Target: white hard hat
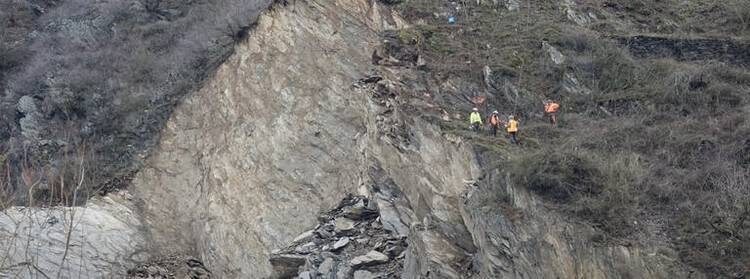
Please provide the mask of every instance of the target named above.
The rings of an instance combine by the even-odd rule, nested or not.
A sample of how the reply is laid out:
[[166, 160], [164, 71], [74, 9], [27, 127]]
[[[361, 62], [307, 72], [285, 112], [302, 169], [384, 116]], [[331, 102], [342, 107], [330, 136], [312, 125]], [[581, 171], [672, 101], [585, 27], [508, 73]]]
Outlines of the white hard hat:
[[492, 114], [496, 114], [500, 113], [496, 110], [492, 112], [494, 113]]
[[478, 108], [474, 107], [476, 108], [473, 108], [473, 111], [478, 111]]

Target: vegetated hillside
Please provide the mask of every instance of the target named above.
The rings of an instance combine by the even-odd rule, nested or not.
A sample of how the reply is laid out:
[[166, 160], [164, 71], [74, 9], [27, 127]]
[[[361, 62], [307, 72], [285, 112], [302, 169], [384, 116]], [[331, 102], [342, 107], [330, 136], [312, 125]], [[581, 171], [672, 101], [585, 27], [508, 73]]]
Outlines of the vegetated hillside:
[[[487, 168], [501, 168], [511, 174], [511, 180], [544, 198], [552, 208], [597, 227], [601, 233], [591, 241], [628, 245], [667, 241], [677, 248], [679, 258], [711, 275], [723, 277], [745, 277], [750, 259], [750, 195], [748, 171], [750, 163], [749, 74], [741, 55], [727, 59], [727, 53], [745, 53], [750, 9], [744, 1], [515, 1], [466, 1], [401, 0], [397, 6], [414, 24], [411, 28], [383, 35], [398, 42], [403, 59], [413, 59], [438, 81], [474, 81], [457, 87], [460, 97], [443, 96], [437, 100], [447, 112], [465, 114], [472, 104], [464, 95], [488, 96], [485, 112], [494, 109], [521, 117], [521, 147], [513, 147], [505, 141], [465, 132], [465, 121], [444, 124], [445, 130], [472, 139]], [[161, 2], [11, 1], [0, 4], [2, 92], [2, 150], [4, 194], [20, 203], [27, 192], [51, 203], [69, 200], [70, 188], [59, 182], [79, 181], [83, 164], [89, 188], [119, 184], [138, 166], [140, 155], [149, 148], [174, 103], [200, 83], [231, 52], [233, 40], [242, 36], [265, 1], [231, 1]], [[540, 100], [551, 96], [563, 104], [560, 127], [552, 130], [541, 116]], [[515, 212], [504, 197], [488, 197], [482, 207], [499, 208], [523, 222], [523, 212]], [[457, 15], [456, 25], [445, 22], [449, 14]], [[655, 39], [645, 43], [636, 36], [647, 35]], [[704, 46], [726, 45], [726, 50]], [[705, 55], [676, 55], [697, 52]], [[650, 49], [672, 50], [653, 53]]]
[[[472, 79], [483, 87], [466, 90], [489, 99], [482, 109], [487, 113], [494, 109], [521, 117], [521, 147], [503, 147], [505, 143], [464, 132], [466, 124], [449, 125], [465, 136], [473, 138], [480, 151], [500, 162], [494, 163], [509, 171], [516, 183], [545, 198], [550, 206], [594, 225], [602, 234], [593, 241], [629, 244], [668, 241], [677, 248], [679, 258], [709, 274], [724, 277], [743, 277], [750, 272], [750, 83], [749, 59], [750, 4], [745, 1], [541, 1], [470, 1], [462, 3], [420, 0], [406, 0], [399, 4], [402, 13], [417, 24], [395, 35], [399, 41], [421, 56], [434, 76], [448, 83], [460, 77]], [[541, 101], [547, 97], [559, 100], [563, 107], [560, 127], [551, 129], [541, 114]], [[472, 104], [467, 100], [443, 100], [443, 106], [466, 114]], [[457, 16], [456, 25], [446, 22], [449, 15]]]
[[[194, 90], [232, 51], [235, 40], [244, 36], [260, 12], [270, 4], [271, 0], [193, 1], [152, 0], [99, 2], [72, 0], [13, 0], [0, 2], [0, 91], [2, 95], [0, 106], [0, 164], [5, 175], [0, 180], [0, 198], [17, 203], [27, 203], [36, 200], [53, 204], [70, 202], [72, 184], [84, 181], [80, 196], [126, 185], [131, 173], [138, 169], [140, 159], [152, 144], [172, 108], [182, 96]], [[85, 181], [79, 179], [83, 173]]]

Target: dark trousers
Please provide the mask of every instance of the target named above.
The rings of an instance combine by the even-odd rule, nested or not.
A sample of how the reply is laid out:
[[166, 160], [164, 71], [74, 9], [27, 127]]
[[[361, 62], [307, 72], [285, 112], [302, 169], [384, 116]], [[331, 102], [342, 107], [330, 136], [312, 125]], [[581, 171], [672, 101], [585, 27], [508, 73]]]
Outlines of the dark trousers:
[[490, 125], [490, 131], [491, 135], [495, 137], [497, 136], [497, 132], [499, 128], [499, 126], [494, 125]]
[[480, 131], [481, 125], [479, 122], [474, 122], [476, 123], [472, 123], [471, 126], [472, 130], [476, 132]]
[[509, 132], [509, 136], [510, 136], [511, 143], [516, 144], [518, 144], [517, 136], [517, 132]]
[[550, 123], [554, 126], [556, 125], [556, 113], [552, 112], [554, 113], [548, 113], [549, 119], [550, 119]]

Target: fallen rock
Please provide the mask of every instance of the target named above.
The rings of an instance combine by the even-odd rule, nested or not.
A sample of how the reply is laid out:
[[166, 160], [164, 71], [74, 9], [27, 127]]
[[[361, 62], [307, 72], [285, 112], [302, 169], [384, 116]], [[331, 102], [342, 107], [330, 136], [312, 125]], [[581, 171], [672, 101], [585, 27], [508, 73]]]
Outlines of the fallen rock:
[[350, 241], [349, 237], [344, 237], [340, 239], [335, 243], [333, 244], [332, 251], [335, 251], [340, 249], [346, 246]]
[[355, 271], [354, 274], [353, 279], [372, 279], [376, 278], [374, 274], [368, 271], [362, 270], [357, 270], [359, 271]]
[[378, 216], [378, 210], [374, 203], [368, 200], [364, 199], [359, 199], [354, 205], [346, 206], [343, 210], [343, 216], [354, 220], [369, 219]]
[[326, 258], [320, 265], [318, 268], [318, 272], [322, 275], [322, 278], [329, 278], [331, 274], [334, 270], [335, 264], [336, 263], [334, 259], [330, 258]]
[[298, 278], [301, 279], [312, 279], [311, 274], [310, 276], [310, 272], [306, 271], [303, 272], [298, 275]]
[[327, 239], [335, 236], [335, 227], [333, 224], [327, 223], [323, 225], [316, 231], [316, 232], [319, 237], [325, 239]]
[[[289, 246], [274, 251], [271, 262], [276, 272], [271, 278], [312, 278], [319, 279], [354, 278], [354, 272], [361, 269], [368, 272], [359, 272], [356, 278], [393, 278], [403, 270], [404, 257], [398, 258], [407, 247], [406, 237], [398, 235], [384, 228], [379, 217], [379, 205], [365, 196], [349, 195], [340, 202], [338, 206], [324, 213], [317, 218], [319, 224], [312, 230], [299, 235]], [[360, 218], [355, 220], [351, 218]]]
[[307, 254], [311, 252], [316, 248], [316, 244], [313, 242], [309, 242], [301, 246], [299, 246], [295, 248], [295, 252], [302, 254]]
[[301, 234], [295, 238], [292, 242], [295, 243], [299, 243], [310, 240], [314, 235], [315, 230], [310, 230]]
[[365, 244], [369, 243], [369, 238], [358, 238], [360, 239], [356, 239], [356, 242], [360, 244]]
[[288, 254], [275, 254], [271, 256], [270, 261], [273, 267], [276, 277], [281, 278], [289, 278], [297, 275], [298, 273], [299, 267], [303, 266], [306, 262], [306, 257], [304, 256]]
[[403, 241], [396, 242], [390, 241], [389, 241], [386, 246], [385, 252], [388, 256], [393, 258], [398, 256], [406, 250], [407, 246], [407, 244]]
[[380, 264], [388, 262], [389, 258], [384, 254], [374, 250], [369, 252], [365, 255], [356, 257], [350, 261], [351, 266], [355, 267], [374, 265]]
[[407, 236], [409, 232], [409, 227], [403, 223], [396, 207], [390, 202], [385, 199], [379, 198], [380, 217], [380, 221], [384, 229], [388, 231], [396, 234], [403, 237]]
[[336, 278], [351, 278], [351, 267], [347, 266], [344, 266], [338, 270], [336, 274]]
[[341, 217], [335, 219], [335, 230], [338, 232], [348, 232], [353, 230], [355, 224], [353, 220], [347, 218]]
[[141, 264], [132, 269], [128, 270], [126, 278], [130, 279], [145, 278], [179, 278], [202, 279], [207, 279], [211, 278], [211, 274], [205, 267], [202, 262], [194, 258], [177, 255], [154, 259], [146, 263]]

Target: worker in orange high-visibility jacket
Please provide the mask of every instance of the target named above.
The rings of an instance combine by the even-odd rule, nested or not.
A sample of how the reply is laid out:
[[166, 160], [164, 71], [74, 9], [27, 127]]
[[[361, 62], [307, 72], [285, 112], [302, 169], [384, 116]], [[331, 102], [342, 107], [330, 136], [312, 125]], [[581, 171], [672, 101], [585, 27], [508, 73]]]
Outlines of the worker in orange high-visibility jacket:
[[492, 112], [492, 113], [489, 117], [490, 132], [493, 136], [497, 137], [497, 132], [500, 128], [502, 121], [500, 118], [499, 112], [496, 110]]
[[519, 123], [515, 118], [513, 115], [511, 115], [507, 124], [505, 125], [508, 133], [510, 137], [511, 142], [515, 144], [518, 144], [517, 134], [519, 130]]
[[551, 100], [547, 100], [543, 102], [544, 106], [544, 110], [550, 120], [550, 122], [553, 126], [557, 126], [557, 112], [559, 111], [560, 105], [557, 103]]

